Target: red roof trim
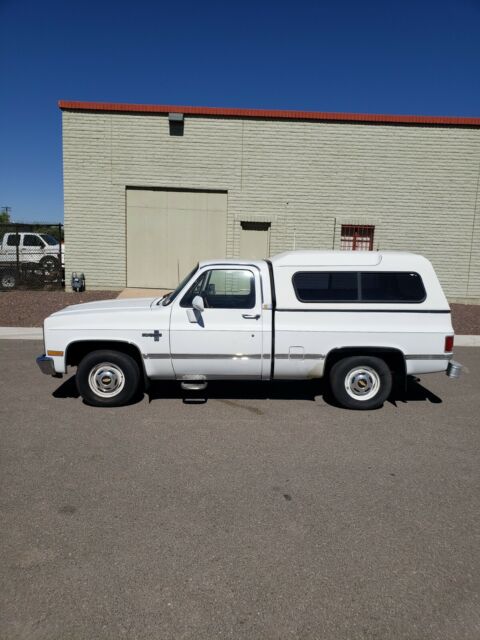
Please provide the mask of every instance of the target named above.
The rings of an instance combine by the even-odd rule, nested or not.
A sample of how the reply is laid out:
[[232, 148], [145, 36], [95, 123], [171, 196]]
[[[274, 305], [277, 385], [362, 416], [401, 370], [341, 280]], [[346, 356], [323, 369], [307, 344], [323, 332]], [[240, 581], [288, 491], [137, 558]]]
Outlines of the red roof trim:
[[429, 116], [345, 113], [312, 112], [300, 111], [248, 109], [204, 107], [169, 105], [152, 105], [113, 103], [106, 103], [71, 101], [59, 100], [58, 107], [63, 110], [123, 112], [134, 113], [161, 113], [178, 112], [191, 115], [199, 115], [244, 118], [259, 118], [297, 120], [306, 120], [383, 123], [404, 124], [449, 125], [462, 126], [480, 126], [480, 118]]

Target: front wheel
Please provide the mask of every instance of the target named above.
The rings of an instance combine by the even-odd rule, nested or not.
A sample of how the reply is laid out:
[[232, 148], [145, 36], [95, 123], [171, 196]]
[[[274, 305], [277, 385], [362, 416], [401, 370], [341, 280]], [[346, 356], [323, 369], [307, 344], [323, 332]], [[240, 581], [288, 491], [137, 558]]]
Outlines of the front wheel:
[[330, 385], [332, 393], [337, 402], [345, 408], [365, 410], [380, 408], [390, 395], [392, 387], [392, 373], [384, 360], [371, 356], [354, 356], [342, 359], [333, 365], [330, 372]]
[[95, 406], [121, 406], [129, 403], [138, 392], [140, 383], [140, 371], [137, 362], [130, 355], [111, 350], [99, 350], [87, 354], [81, 361], [77, 369], [76, 380], [78, 391], [86, 403]]
[[15, 270], [1, 269], [0, 272], [0, 289], [5, 290], [11, 290], [15, 289], [17, 282], [17, 278]]

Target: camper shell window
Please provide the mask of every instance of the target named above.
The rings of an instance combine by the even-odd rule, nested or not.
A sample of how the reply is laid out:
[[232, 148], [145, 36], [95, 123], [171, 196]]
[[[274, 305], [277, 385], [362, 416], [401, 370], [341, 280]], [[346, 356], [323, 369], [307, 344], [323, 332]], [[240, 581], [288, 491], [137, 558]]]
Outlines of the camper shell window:
[[298, 300], [302, 302], [354, 302], [358, 301], [358, 278], [356, 272], [298, 272], [293, 275], [292, 280], [296, 295]]
[[412, 272], [380, 272], [376, 271], [366, 272], [328, 271], [295, 272], [292, 278], [292, 282], [297, 299], [302, 303], [319, 302], [365, 302], [388, 303], [422, 303], [426, 298], [426, 293], [420, 274]]

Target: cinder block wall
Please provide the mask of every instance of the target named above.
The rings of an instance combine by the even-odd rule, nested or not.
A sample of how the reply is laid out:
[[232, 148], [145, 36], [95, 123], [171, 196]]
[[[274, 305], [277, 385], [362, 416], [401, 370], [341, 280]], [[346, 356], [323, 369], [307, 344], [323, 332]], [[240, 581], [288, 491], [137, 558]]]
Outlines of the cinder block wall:
[[374, 248], [418, 251], [432, 260], [448, 296], [480, 299], [480, 129], [463, 127], [365, 124], [185, 116], [184, 136], [170, 136], [167, 115], [71, 111], [63, 110], [63, 128], [66, 260], [67, 278], [71, 271], [85, 271], [89, 288], [123, 288], [126, 283], [126, 216], [125, 193], [128, 186], [228, 190], [227, 257], [238, 256], [241, 220], [271, 222], [271, 254], [296, 248], [339, 248], [341, 224], [375, 224]]

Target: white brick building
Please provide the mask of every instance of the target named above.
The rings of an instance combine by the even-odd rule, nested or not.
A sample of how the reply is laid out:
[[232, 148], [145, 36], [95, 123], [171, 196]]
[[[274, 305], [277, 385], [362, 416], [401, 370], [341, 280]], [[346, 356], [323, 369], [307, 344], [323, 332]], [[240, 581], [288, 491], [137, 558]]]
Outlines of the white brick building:
[[[63, 113], [63, 147], [65, 210], [66, 272], [84, 271], [88, 288], [172, 287], [198, 259], [227, 256], [258, 257], [294, 248], [374, 248], [418, 251], [431, 259], [450, 298], [480, 298], [480, 119], [403, 116], [380, 116], [181, 107], [59, 102]], [[183, 114], [183, 121], [174, 121], [171, 114]]]

